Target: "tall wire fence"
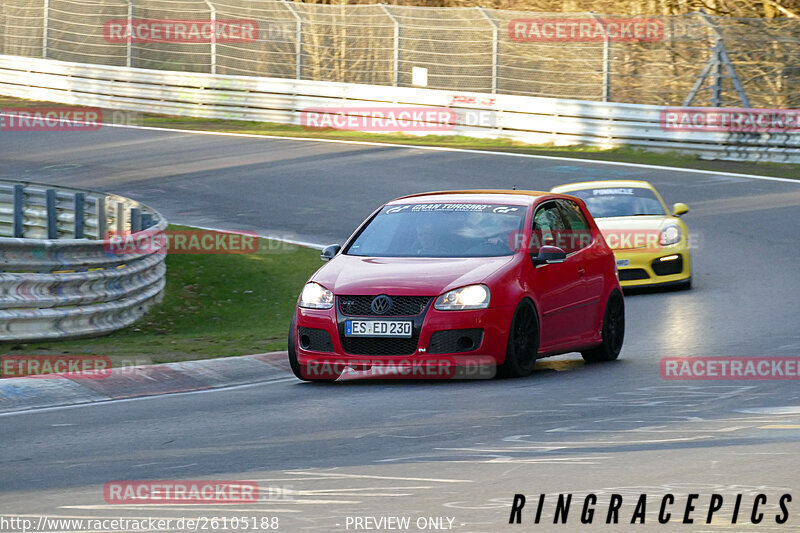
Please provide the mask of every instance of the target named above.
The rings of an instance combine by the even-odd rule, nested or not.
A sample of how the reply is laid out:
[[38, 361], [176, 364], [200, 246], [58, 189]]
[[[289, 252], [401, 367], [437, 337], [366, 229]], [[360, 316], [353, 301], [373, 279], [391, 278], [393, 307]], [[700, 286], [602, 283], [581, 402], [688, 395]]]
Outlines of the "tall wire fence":
[[[636, 36], [636, 19], [589, 13], [541, 13], [470, 8], [439, 8], [378, 5], [320, 5], [277, 0], [3, 0], [0, 6], [0, 53], [68, 61], [169, 70], [400, 86], [413, 86], [462, 91], [665, 105], [749, 106], [768, 108], [800, 108], [800, 22], [796, 19], [738, 19], [697, 14], [645, 18], [647, 24], [655, 24], [655, 33]], [[223, 32], [214, 31], [206, 38], [186, 34], [165, 38], [163, 31], [209, 21]], [[231, 38], [237, 22], [254, 31], [245, 38]], [[594, 24], [585, 35], [581, 24]], [[596, 27], [601, 25], [605, 33], [598, 38]], [[624, 30], [612, 36], [611, 27]]]

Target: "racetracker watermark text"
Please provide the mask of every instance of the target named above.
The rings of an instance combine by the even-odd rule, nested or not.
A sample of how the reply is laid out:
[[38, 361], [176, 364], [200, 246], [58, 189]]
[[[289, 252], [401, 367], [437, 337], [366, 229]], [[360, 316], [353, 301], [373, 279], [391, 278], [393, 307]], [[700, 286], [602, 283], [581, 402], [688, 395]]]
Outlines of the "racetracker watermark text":
[[258, 22], [254, 20], [183, 20], [161, 19], [135, 19], [131, 21], [124, 19], [114, 19], [105, 21], [104, 28], [104, 39], [110, 43], [219, 43], [252, 42], [258, 40]]
[[206, 230], [145, 230], [137, 232], [108, 232], [104, 241], [104, 247], [107, 253], [116, 255], [133, 254], [137, 255], [158, 253], [163, 254], [252, 254], [257, 252], [259, 248], [259, 237], [253, 232], [226, 232]]
[[492, 379], [496, 373], [496, 363], [493, 358], [482, 356], [467, 356], [457, 357], [442, 356], [423, 360], [407, 359], [391, 360], [362, 358], [307, 361], [301, 365], [301, 372], [307, 379], [335, 379], [342, 375], [347, 379], [456, 379]]
[[[632, 253], [655, 253], [667, 250], [675, 243], [667, 240], [662, 230], [605, 228], [600, 232], [611, 250], [622, 250]], [[591, 230], [537, 230], [532, 230], [529, 245], [530, 250], [537, 250], [542, 246], [556, 246], [568, 252], [574, 251], [591, 244], [599, 235]], [[524, 238], [524, 233], [520, 231], [509, 232], [508, 245], [511, 250], [519, 250]], [[699, 236], [687, 237], [690, 249], [699, 247]]]
[[441, 132], [454, 130], [457, 126], [469, 128], [497, 128], [497, 112], [485, 109], [454, 109], [442, 107], [419, 107], [397, 106], [395, 107], [330, 107], [308, 108], [301, 111], [300, 124], [307, 129], [329, 129], [370, 132]]
[[664, 26], [662, 20], [651, 18], [611, 18], [607, 19], [588, 17], [586, 18], [536, 18], [514, 19], [509, 22], [508, 33], [511, 40], [517, 42], [602, 42], [606, 40], [622, 42], [656, 42], [664, 39]]
[[660, 127], [666, 131], [692, 131], [746, 133], [784, 133], [800, 131], [800, 109], [753, 109], [731, 108], [727, 109], [715, 108], [665, 108], [660, 113]]
[[103, 494], [105, 501], [110, 504], [140, 504], [144, 503], [155, 504], [237, 504], [256, 503], [259, 499], [259, 488], [257, 483], [253, 481], [239, 481], [205, 480], [201, 481], [183, 480], [163, 480], [149, 481], [110, 481], [104, 484]]
[[0, 132], [35, 131], [95, 131], [106, 125], [143, 125], [143, 118], [140, 113], [115, 110], [106, 110], [90, 107], [27, 107], [23, 108], [0, 108]]
[[800, 380], [800, 357], [775, 357], [753, 356], [731, 357], [718, 356], [714, 357], [665, 357], [660, 360], [660, 373], [662, 378], [666, 380]]
[[321, 108], [308, 108], [301, 111], [300, 121], [302, 126], [309, 129], [326, 128], [345, 130], [375, 132], [410, 131], [448, 131], [454, 129], [456, 122], [456, 111], [447, 108], [427, 107], [325, 107]]
[[96, 355], [2, 355], [0, 359], [0, 378], [53, 378], [76, 379], [103, 379], [110, 376], [112, 365], [109, 357]]

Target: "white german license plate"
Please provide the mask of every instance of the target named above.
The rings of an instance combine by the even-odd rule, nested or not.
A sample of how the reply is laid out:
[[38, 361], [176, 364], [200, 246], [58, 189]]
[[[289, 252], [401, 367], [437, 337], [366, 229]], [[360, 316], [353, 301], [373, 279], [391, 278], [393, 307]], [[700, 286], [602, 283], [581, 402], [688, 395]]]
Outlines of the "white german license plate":
[[616, 260], [616, 266], [619, 267], [625, 267], [630, 266], [630, 260], [628, 259], [620, 259]]
[[346, 322], [345, 335], [349, 337], [393, 337], [408, 338], [412, 337], [412, 321], [364, 321], [348, 320]]

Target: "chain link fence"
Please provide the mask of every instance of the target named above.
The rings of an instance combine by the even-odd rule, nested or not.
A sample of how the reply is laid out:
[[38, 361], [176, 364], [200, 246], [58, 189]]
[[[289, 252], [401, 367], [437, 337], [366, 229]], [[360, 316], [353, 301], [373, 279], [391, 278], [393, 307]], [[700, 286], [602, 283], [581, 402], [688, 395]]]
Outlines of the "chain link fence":
[[[738, 19], [697, 14], [632, 19], [589, 13], [556, 14], [467, 8], [439, 8], [378, 5], [318, 5], [276, 0], [4, 0], [0, 6], [0, 53], [78, 62], [168, 70], [383, 85], [588, 100], [664, 105], [747, 106], [766, 108], [800, 108], [800, 19]], [[640, 22], [655, 25], [657, 32], [637, 37], [635, 29]], [[210, 37], [203, 38], [202, 23], [211, 23]], [[598, 25], [606, 32], [598, 38]], [[175, 28], [189, 28], [184, 34]]]

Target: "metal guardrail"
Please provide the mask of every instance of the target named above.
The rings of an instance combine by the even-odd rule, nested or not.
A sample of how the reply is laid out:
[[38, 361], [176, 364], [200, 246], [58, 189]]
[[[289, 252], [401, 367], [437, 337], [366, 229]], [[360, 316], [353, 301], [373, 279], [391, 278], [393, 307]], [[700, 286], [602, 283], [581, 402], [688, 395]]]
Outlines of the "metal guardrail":
[[0, 342], [59, 339], [101, 335], [132, 324], [162, 298], [165, 281], [165, 250], [157, 249], [139, 253], [116, 254], [105, 237], [110, 232], [126, 234], [144, 229], [156, 235], [164, 231], [167, 223], [159, 213], [135, 201], [119, 196], [69, 188], [0, 180]]
[[453, 134], [484, 138], [505, 138], [533, 144], [580, 144], [606, 146], [625, 145], [654, 149], [697, 153], [706, 158], [755, 161], [800, 162], [800, 133], [797, 129], [776, 133], [671, 130], [662, 127], [662, 106], [570, 100], [427, 89], [178, 72], [95, 65], [0, 55], [0, 94], [30, 99], [124, 110], [182, 116], [300, 124], [302, 110], [323, 107], [369, 107], [414, 106], [447, 107], [456, 113], [455, 126], [446, 131], [436, 130], [436, 134]]

